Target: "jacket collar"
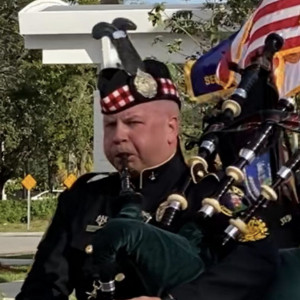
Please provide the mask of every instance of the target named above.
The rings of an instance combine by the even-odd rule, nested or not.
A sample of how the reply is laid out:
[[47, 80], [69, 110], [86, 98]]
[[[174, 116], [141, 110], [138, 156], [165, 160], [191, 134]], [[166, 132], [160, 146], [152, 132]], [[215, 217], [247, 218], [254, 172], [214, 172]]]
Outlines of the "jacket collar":
[[152, 168], [146, 169], [142, 171], [139, 177], [139, 182], [135, 182], [137, 190], [143, 194], [145, 200], [143, 205], [143, 209], [147, 211], [152, 211], [156, 210], [157, 206], [163, 201], [173, 192], [178, 191], [179, 188], [178, 183], [181, 182], [185, 174], [188, 169], [184, 161], [184, 159], [180, 151], [178, 151], [173, 155], [166, 161], [159, 165]]
[[143, 187], [145, 183], [146, 185], [148, 180], [153, 181], [157, 179], [163, 172], [164, 169], [168, 168], [169, 164], [170, 166], [169, 162], [172, 161], [172, 160], [176, 154], [177, 153], [174, 153], [165, 161], [155, 166], [142, 170], [139, 176], [139, 184], [137, 188], [141, 190], [142, 190]]

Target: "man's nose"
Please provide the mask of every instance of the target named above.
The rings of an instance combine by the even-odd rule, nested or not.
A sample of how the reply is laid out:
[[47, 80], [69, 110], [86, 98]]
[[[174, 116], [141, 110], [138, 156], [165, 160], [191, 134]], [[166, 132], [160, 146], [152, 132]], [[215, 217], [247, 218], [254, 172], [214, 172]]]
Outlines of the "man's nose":
[[128, 140], [128, 133], [125, 124], [118, 122], [115, 128], [114, 136], [113, 138], [113, 142], [118, 144], [124, 142]]

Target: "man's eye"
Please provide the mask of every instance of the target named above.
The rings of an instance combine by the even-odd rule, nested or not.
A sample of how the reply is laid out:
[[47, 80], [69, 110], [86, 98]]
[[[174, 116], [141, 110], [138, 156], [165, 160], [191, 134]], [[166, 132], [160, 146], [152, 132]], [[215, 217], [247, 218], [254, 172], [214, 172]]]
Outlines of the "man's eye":
[[139, 120], [134, 120], [127, 122], [132, 125], [138, 124], [142, 124], [143, 122]]

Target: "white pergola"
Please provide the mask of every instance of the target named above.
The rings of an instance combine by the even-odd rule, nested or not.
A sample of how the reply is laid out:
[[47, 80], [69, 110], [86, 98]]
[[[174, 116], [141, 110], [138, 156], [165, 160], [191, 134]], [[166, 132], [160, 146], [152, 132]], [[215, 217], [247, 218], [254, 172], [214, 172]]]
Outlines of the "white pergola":
[[[20, 33], [24, 38], [26, 49], [42, 49], [43, 64], [94, 64], [102, 68], [114, 66], [118, 60], [116, 52], [107, 38], [97, 41], [92, 38], [91, 33], [93, 26], [99, 22], [111, 22], [118, 17], [125, 17], [133, 21], [137, 26], [137, 30], [129, 33], [131, 40], [142, 58], [153, 56], [162, 61], [168, 62], [182, 63], [186, 57], [179, 54], [169, 54], [165, 45], [177, 38], [181, 38], [183, 42], [183, 53], [191, 54], [199, 50], [194, 42], [189, 37], [170, 33], [162, 25], [154, 28], [148, 18], [148, 13], [154, 7], [142, 5], [71, 5], [60, 0], [36, 0], [19, 12], [19, 21]], [[103, 135], [98, 93], [95, 90], [94, 101], [94, 167], [96, 171], [106, 172], [112, 170], [103, 153], [102, 140]], [[203, 6], [187, 5], [167, 5], [163, 19], [169, 18], [174, 13], [181, 10], [192, 10], [193, 14], [201, 18], [207, 17], [209, 11], [204, 11]], [[154, 38], [161, 35], [163, 43], [153, 44]]]

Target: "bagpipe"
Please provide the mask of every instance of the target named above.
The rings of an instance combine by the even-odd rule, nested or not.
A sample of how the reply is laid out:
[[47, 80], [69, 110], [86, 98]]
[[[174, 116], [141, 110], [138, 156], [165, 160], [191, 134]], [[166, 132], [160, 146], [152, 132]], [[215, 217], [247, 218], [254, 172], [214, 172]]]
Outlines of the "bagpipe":
[[[185, 181], [177, 188], [177, 192], [170, 195], [158, 209], [157, 217], [158, 226], [143, 222], [141, 204], [142, 195], [134, 191], [130, 183], [130, 171], [127, 165], [127, 157], [123, 158], [123, 168], [120, 174], [121, 188], [119, 199], [122, 207], [117, 215], [108, 221], [106, 225], [95, 233], [93, 245], [93, 275], [94, 281], [93, 290], [87, 293], [90, 299], [115, 299], [116, 282], [124, 279], [124, 275], [118, 264], [118, 254], [125, 254], [133, 261], [144, 287], [145, 295], [165, 297], [169, 290], [181, 284], [192, 281], [205, 271], [206, 265], [200, 254], [200, 247], [205, 233], [203, 223], [217, 215], [223, 215], [229, 225], [223, 229], [223, 239], [221, 243], [225, 247], [229, 241], [250, 242], [265, 238], [268, 230], [264, 222], [254, 217], [268, 206], [275, 205], [278, 197], [276, 192], [282, 183], [286, 182], [300, 166], [300, 150], [296, 151], [275, 173], [275, 178], [271, 185], [260, 185], [260, 195], [244, 210], [236, 213], [230, 210], [223, 201], [223, 197], [233, 186], [242, 184], [245, 180], [244, 168], [265, 150], [274, 145], [274, 139], [278, 138], [282, 130], [300, 132], [300, 117], [294, 110], [293, 103], [290, 98], [275, 99], [271, 107], [258, 111], [249, 109], [249, 96], [262, 81], [265, 88], [271, 90], [272, 95], [277, 95], [270, 86], [270, 75], [273, 55], [282, 47], [283, 39], [274, 33], [266, 38], [264, 49], [245, 70], [235, 70], [241, 73], [241, 81], [229, 99], [220, 102], [217, 107], [220, 112], [209, 119], [200, 138], [189, 143], [187, 147], [198, 146], [198, 155], [191, 158], [188, 162], [190, 172]], [[132, 30], [136, 27], [130, 20], [119, 18], [111, 23], [100, 22], [93, 29], [93, 36], [96, 40], [108, 35], [115, 47], [125, 70], [134, 76], [139, 68], [143, 71], [143, 64], [127, 35], [127, 30]], [[218, 187], [209, 197], [196, 199], [203, 204], [191, 220], [185, 224], [175, 233], [169, 230], [176, 219], [190, 205], [185, 195], [189, 187], [199, 184], [206, 176], [210, 176], [215, 156], [226, 157], [222, 172], [222, 176], [215, 174], [219, 181]], [[234, 144], [240, 148], [227, 155], [226, 147], [233, 141], [224, 140], [224, 135], [229, 136], [234, 133], [244, 137]]]

